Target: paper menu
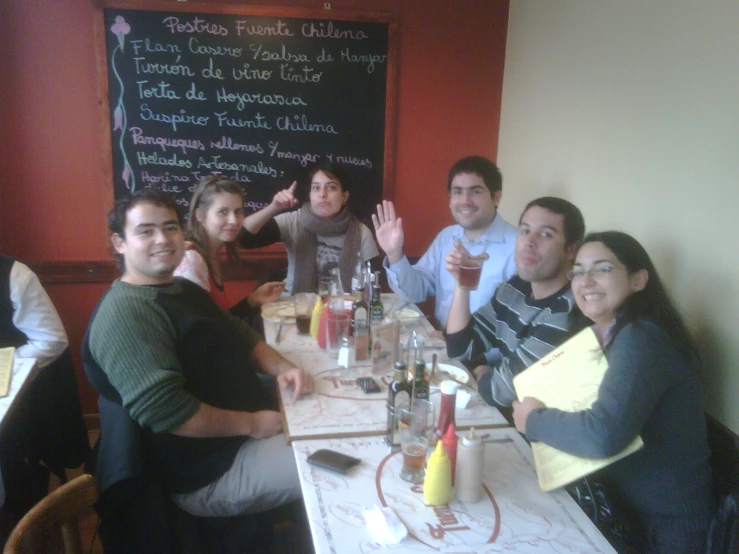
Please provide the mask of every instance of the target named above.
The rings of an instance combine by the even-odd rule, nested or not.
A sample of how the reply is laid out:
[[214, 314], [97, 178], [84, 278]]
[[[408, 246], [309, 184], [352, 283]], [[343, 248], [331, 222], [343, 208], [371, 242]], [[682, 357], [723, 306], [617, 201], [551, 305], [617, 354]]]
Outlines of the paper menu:
[[[608, 364], [593, 329], [587, 328], [576, 335], [515, 377], [513, 381], [519, 399], [529, 396], [539, 399], [548, 407], [570, 412], [588, 409], [597, 398], [599, 387], [608, 368]], [[582, 458], [565, 453], [543, 443], [531, 443], [540, 487], [546, 491], [556, 489], [606, 466], [634, 452], [643, 446], [643, 440], [637, 436], [628, 447], [615, 456], [603, 459]]]
[[0, 397], [6, 396], [9, 391], [9, 387], [12, 374], [13, 365], [15, 348], [14, 347], [0, 348]]

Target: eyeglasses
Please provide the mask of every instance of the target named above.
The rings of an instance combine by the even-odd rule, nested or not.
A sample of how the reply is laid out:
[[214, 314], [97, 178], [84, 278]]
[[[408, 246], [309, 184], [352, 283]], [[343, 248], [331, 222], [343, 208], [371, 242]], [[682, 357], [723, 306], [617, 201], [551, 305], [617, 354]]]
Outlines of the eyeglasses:
[[578, 279], [582, 279], [586, 276], [595, 280], [602, 280], [607, 278], [615, 270], [620, 268], [618, 266], [608, 265], [600, 265], [598, 266], [594, 266], [587, 270], [578, 267], [568, 271], [567, 278], [571, 281]]

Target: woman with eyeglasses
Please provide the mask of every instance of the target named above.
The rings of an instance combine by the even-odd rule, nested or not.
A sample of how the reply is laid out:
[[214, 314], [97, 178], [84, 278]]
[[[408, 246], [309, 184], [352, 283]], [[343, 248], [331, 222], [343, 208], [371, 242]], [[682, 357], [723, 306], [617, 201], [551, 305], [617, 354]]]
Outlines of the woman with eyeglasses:
[[[211, 175], [200, 181], [191, 200], [189, 213], [188, 230], [189, 246], [182, 261], [176, 270], [174, 275], [186, 278], [208, 291], [215, 302], [227, 312], [231, 305], [224, 289], [219, 260], [219, 253], [225, 248], [230, 263], [235, 264], [238, 260], [235, 240], [242, 227], [244, 219], [244, 191], [238, 183], [216, 175]], [[284, 287], [283, 282], [269, 282], [260, 286], [247, 297], [246, 302], [253, 309], [279, 298]]]
[[310, 184], [309, 202], [304, 203], [299, 210], [282, 213], [278, 213], [293, 208], [298, 204], [295, 194], [297, 183], [293, 183], [290, 188], [277, 192], [269, 206], [246, 217], [244, 224], [247, 233], [242, 237], [250, 244], [266, 244], [283, 241], [287, 250], [288, 266], [285, 289], [287, 293], [316, 292], [319, 277], [329, 275], [332, 268], [339, 267], [344, 291], [349, 292], [354, 266], [359, 251], [363, 262], [379, 259], [379, 253], [371, 231], [352, 214], [348, 206], [350, 179], [348, 172], [338, 164], [325, 160], [316, 165], [309, 174]]
[[650, 258], [639, 242], [625, 233], [611, 231], [587, 235], [577, 255], [571, 275], [573, 291], [578, 308], [593, 322], [593, 329], [600, 340], [609, 366], [592, 407], [576, 413], [547, 408], [538, 399], [527, 397], [513, 405], [515, 427], [530, 440], [542, 442], [562, 451], [585, 458], [605, 458], [618, 454], [639, 435], [644, 441], [644, 448], [602, 469], [597, 478], [604, 480], [607, 490], [638, 522], [643, 542], [638, 552], [673, 554], [704, 552], [707, 528], [712, 514], [711, 475], [700, 381], [697, 373], [698, 353], [683, 321], [662, 283]]

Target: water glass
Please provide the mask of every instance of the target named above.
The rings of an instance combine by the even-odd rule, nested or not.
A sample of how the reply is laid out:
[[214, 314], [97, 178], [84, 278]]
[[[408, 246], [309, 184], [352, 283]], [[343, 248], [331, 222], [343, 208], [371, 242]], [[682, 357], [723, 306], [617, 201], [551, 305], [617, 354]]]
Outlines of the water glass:
[[326, 349], [330, 358], [334, 359], [338, 359], [339, 353], [342, 343], [342, 339], [347, 338], [349, 334], [351, 320], [349, 315], [345, 313], [331, 313], [325, 318], [326, 332]]
[[434, 425], [435, 413], [434, 405], [430, 401], [415, 399], [413, 405], [401, 406], [396, 413], [400, 435], [403, 459], [403, 464], [400, 474], [400, 478], [406, 481], [418, 484], [423, 483], [425, 476], [425, 465], [429, 442], [428, 436]]

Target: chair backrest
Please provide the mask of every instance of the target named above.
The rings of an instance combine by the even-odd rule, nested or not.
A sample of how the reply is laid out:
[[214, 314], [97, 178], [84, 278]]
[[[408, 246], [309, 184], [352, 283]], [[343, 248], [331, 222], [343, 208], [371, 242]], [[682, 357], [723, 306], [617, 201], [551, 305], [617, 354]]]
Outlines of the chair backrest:
[[34, 554], [51, 551], [50, 545], [58, 545], [61, 537], [65, 554], [81, 554], [81, 550], [77, 517], [90, 511], [98, 498], [98, 488], [96, 479], [92, 475], [84, 474], [68, 482], [52, 492], [36, 504], [19, 522], [13, 530], [5, 546], [3, 554]]

